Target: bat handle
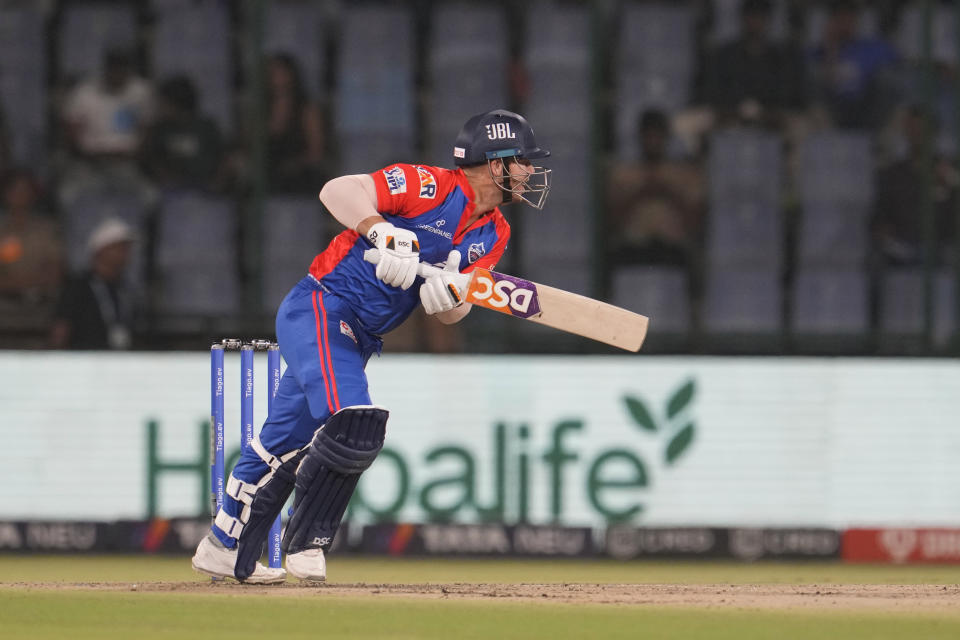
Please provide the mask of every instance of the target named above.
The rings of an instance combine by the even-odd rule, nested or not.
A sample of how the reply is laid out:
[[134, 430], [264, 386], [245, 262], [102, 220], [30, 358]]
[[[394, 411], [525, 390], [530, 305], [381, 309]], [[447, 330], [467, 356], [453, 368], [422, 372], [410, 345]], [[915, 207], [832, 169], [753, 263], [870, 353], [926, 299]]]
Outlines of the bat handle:
[[[428, 263], [420, 262], [418, 269], [418, 275], [424, 278], [434, 275], [443, 271], [442, 269]], [[375, 265], [379, 263], [380, 255], [379, 250], [375, 248], [371, 248], [366, 250], [363, 255], [365, 261]]]

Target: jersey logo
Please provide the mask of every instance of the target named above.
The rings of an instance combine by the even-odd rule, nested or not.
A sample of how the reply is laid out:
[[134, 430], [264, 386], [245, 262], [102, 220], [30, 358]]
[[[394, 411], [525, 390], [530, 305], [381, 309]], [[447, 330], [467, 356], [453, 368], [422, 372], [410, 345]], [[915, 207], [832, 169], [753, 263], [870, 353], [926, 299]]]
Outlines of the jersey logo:
[[488, 139], [493, 140], [512, 139], [516, 139], [516, 134], [511, 130], [511, 126], [509, 122], [499, 122], [485, 125]]
[[433, 174], [424, 168], [417, 165], [416, 169], [419, 177], [420, 183], [419, 197], [422, 198], [434, 199], [437, 191], [437, 182]]
[[434, 226], [424, 223], [418, 224], [416, 228], [424, 230], [430, 233], [444, 237], [444, 238], [452, 240], [453, 236], [451, 232], [440, 229], [445, 221], [441, 219], [436, 222]]
[[407, 189], [405, 176], [402, 168], [398, 167], [392, 167], [394, 168], [382, 170], [384, 175], [391, 195], [406, 193]]
[[485, 253], [484, 242], [478, 243], [473, 243], [469, 245], [468, 252], [468, 263], [472, 264], [482, 257]]
[[351, 327], [344, 320], [340, 320], [340, 332], [348, 337], [355, 343], [357, 343], [357, 339]]

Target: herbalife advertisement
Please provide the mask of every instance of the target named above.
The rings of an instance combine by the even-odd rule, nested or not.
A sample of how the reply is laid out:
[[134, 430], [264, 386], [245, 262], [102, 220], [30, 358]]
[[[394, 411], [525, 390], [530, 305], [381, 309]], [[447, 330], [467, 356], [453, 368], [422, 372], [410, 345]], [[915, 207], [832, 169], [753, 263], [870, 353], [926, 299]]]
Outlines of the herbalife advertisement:
[[[452, 357], [392, 355], [370, 361], [368, 374], [373, 401], [391, 410], [385, 449], [363, 478], [351, 509], [351, 521], [555, 523], [599, 527], [615, 521], [647, 526], [865, 527], [960, 526], [960, 362], [891, 360], [610, 357]], [[209, 505], [209, 358], [203, 353], [90, 355], [42, 353], [0, 353], [0, 418], [5, 445], [0, 450], [0, 520], [31, 519], [105, 520], [202, 515]], [[239, 441], [239, 361], [227, 355], [227, 452], [235, 460]], [[258, 424], [265, 412], [265, 361], [257, 360], [256, 412]]]

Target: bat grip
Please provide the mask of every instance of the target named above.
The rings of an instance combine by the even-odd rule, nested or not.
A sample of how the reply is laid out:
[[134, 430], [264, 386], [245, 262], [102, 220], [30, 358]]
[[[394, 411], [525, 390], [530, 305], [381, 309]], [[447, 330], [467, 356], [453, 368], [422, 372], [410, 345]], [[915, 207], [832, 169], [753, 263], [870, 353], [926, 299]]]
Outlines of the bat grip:
[[[443, 272], [444, 271], [440, 268], [425, 262], [420, 262], [418, 269], [418, 275], [424, 278]], [[366, 250], [363, 255], [365, 261], [375, 265], [379, 263], [380, 258], [380, 254], [379, 250], [375, 248], [371, 248]]]

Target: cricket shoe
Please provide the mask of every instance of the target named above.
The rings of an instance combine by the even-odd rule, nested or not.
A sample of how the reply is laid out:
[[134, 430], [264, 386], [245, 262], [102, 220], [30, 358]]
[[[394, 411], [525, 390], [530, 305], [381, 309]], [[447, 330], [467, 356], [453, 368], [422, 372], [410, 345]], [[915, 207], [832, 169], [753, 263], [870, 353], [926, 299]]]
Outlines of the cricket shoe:
[[[234, 572], [237, 556], [237, 549], [226, 548], [222, 543], [211, 531], [202, 539], [192, 559], [192, 566], [194, 570], [216, 578], [225, 578], [236, 579]], [[269, 568], [258, 562], [255, 567], [254, 572], [242, 582], [252, 584], [273, 584], [286, 582], [286, 571], [282, 568]]]
[[286, 561], [287, 571], [292, 575], [302, 580], [317, 582], [325, 582], [326, 570], [324, 551], [320, 548], [310, 548], [296, 553], [288, 554]]

